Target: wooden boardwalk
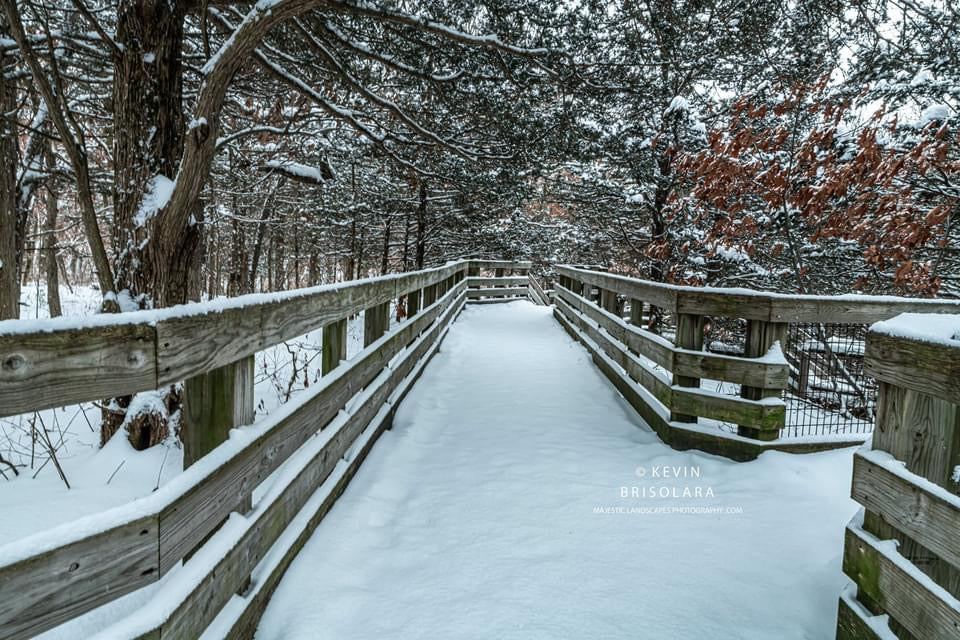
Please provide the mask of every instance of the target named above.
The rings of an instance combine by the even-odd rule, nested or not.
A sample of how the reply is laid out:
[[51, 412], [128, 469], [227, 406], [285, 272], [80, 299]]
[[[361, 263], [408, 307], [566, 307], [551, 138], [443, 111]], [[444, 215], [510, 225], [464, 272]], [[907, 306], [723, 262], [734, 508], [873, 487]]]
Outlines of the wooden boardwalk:
[[[157, 389], [183, 381], [185, 471], [149, 496], [0, 546], [0, 640], [22, 640], [52, 629], [62, 637], [116, 639], [248, 638], [284, 627], [302, 604], [282, 596], [261, 626], [275, 589], [322, 591], [357, 617], [342, 617], [312, 595], [308, 601], [337, 621], [374, 623], [364, 611], [381, 606], [385, 625], [369, 634], [445, 636], [435, 610], [417, 609], [417, 601], [444, 598], [470, 624], [497, 628], [498, 633], [445, 634], [475, 637], [635, 637], [638, 624], [675, 631], [674, 637], [753, 637], [784, 637], [783, 624], [820, 638], [844, 584], [838, 570], [851, 474], [854, 497], [865, 509], [847, 524], [842, 570], [856, 583], [840, 596], [838, 633], [841, 638], [889, 637], [888, 623], [899, 638], [956, 638], [960, 629], [957, 524], [960, 519], [960, 320], [941, 314], [932, 342], [923, 315], [899, 315], [893, 330], [870, 330], [861, 362], [878, 387], [873, 453], [858, 455], [852, 472], [849, 452], [786, 455], [835, 448], [850, 442], [786, 437], [783, 393], [805, 375], [782, 355], [790, 323], [870, 323], [908, 312], [960, 314], [958, 301], [891, 298], [798, 296], [673, 286], [558, 264], [554, 286], [542, 286], [525, 262], [467, 259], [420, 271], [274, 294], [254, 295], [154, 311], [0, 324], [0, 417]], [[698, 466], [720, 483], [696, 505], [720, 508], [722, 518], [704, 519], [700, 512], [676, 520], [621, 513], [618, 491], [631, 487], [640, 466]], [[261, 350], [323, 328], [321, 379], [252, 425], [252, 357]], [[320, 537], [341, 550], [339, 568], [303, 555], [293, 576], [322, 572], [322, 583], [282, 577], [319, 527]], [[346, 525], [319, 526], [371, 451], [378, 460], [344, 507]], [[821, 551], [816, 595], [791, 602], [794, 584], [763, 576], [794, 576]], [[703, 346], [711, 322], [745, 328], [734, 353], [719, 353]], [[346, 321], [363, 314], [363, 349], [347, 360]], [[830, 373], [834, 389], [852, 378], [836, 357]], [[715, 621], [709, 629], [676, 623], [692, 612]], [[391, 582], [386, 567], [418, 597], [383, 591]], [[342, 581], [345, 575], [364, 582], [373, 600]], [[704, 390], [702, 380], [732, 386], [734, 394]], [[390, 445], [373, 447], [398, 414]], [[365, 499], [382, 510], [366, 523]], [[790, 609], [767, 606], [779, 592]], [[700, 568], [724, 581], [699, 580]], [[740, 519], [726, 508], [754, 510]], [[631, 583], [606, 577], [627, 572]]]
[[[838, 553], [843, 528], [856, 508], [848, 496], [850, 450], [800, 456], [778, 454], [744, 465], [697, 452], [678, 452], [663, 443], [592, 364], [589, 353], [565, 333], [546, 308], [521, 302], [466, 308], [411, 393], [399, 406], [392, 430], [384, 434], [340, 500], [288, 570], [265, 613], [257, 640], [343, 640], [373, 638], [638, 638], [793, 639], [830, 637], [834, 628], [830, 613], [843, 580]], [[711, 487], [714, 498], [622, 498], [621, 486], [678, 490]], [[700, 478], [655, 479], [637, 477], [638, 467], [652, 472], [661, 467], [698, 471]], [[600, 513], [616, 507], [692, 509], [685, 513]], [[823, 593], [817, 601], [798, 602], [798, 594]], [[810, 475], [825, 479], [811, 487]]]

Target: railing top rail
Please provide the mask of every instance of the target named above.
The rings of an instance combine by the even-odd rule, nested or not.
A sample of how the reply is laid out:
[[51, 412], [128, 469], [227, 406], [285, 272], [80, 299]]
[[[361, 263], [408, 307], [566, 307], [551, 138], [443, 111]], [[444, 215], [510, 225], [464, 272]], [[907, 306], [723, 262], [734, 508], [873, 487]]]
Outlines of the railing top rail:
[[[38, 320], [12, 320], [0, 322], [0, 417], [158, 388], [206, 372], [394, 298], [437, 283], [474, 265], [473, 260], [460, 260], [430, 269], [275, 293], [247, 295], [155, 310]], [[503, 262], [518, 269], [529, 263]], [[475, 261], [484, 268], [493, 261]]]
[[960, 313], [960, 300], [930, 299], [852, 294], [836, 295], [787, 294], [739, 288], [700, 287], [666, 284], [567, 265], [557, 265], [557, 272], [583, 282], [616, 291], [622, 294], [675, 312], [777, 322], [812, 322], [862, 324], [877, 322], [907, 312], [932, 313]]
[[960, 406], [960, 315], [907, 313], [873, 325], [867, 336], [864, 365], [866, 372], [881, 381], [934, 396]]

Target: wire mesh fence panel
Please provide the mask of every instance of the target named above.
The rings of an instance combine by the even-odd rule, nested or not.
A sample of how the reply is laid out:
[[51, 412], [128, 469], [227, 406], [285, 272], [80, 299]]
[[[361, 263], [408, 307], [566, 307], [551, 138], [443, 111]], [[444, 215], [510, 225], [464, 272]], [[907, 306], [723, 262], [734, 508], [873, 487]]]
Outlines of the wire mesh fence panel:
[[876, 381], [864, 373], [864, 352], [868, 326], [862, 324], [794, 323], [789, 325], [785, 355], [790, 365], [790, 379], [786, 396], [787, 414], [785, 436], [872, 433], [877, 393]]
[[[793, 323], [788, 328], [784, 354], [790, 366], [788, 389], [782, 394], [786, 405], [786, 425], [780, 435], [785, 438], [815, 435], [848, 434], [868, 434], [872, 432], [877, 390], [876, 382], [864, 373], [863, 361], [867, 325], [852, 324]], [[746, 320], [730, 318], [711, 318], [705, 328], [705, 346], [709, 352], [741, 357], [744, 353], [746, 341]], [[700, 387], [713, 392], [734, 396], [740, 396], [740, 384], [702, 379]], [[737, 433], [737, 424], [718, 422], [714, 425], [725, 431]]]

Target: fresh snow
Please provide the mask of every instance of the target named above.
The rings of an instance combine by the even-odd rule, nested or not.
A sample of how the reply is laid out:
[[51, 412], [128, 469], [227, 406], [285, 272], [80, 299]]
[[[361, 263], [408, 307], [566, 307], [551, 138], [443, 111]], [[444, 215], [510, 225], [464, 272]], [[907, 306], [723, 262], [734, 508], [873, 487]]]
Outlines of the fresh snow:
[[[833, 638], [837, 597], [847, 582], [840, 569], [843, 529], [858, 507], [848, 498], [852, 449], [800, 456], [770, 451], [751, 463], [737, 463], [699, 452], [677, 452], [661, 443], [598, 371], [584, 349], [565, 335], [546, 308], [520, 303], [468, 307], [452, 327], [443, 345], [350, 486], [291, 566], [264, 614], [257, 639], [398, 638]], [[635, 490], [678, 497], [630, 498]]]
[[895, 337], [905, 338], [935, 344], [960, 348], [960, 314], [937, 314], [905, 313], [890, 319], [876, 323], [871, 326], [872, 331]]
[[175, 182], [169, 178], [161, 174], [157, 174], [150, 180], [148, 189], [134, 217], [134, 221], [138, 227], [143, 227], [157, 212], [165, 207], [169, 201], [175, 186]]

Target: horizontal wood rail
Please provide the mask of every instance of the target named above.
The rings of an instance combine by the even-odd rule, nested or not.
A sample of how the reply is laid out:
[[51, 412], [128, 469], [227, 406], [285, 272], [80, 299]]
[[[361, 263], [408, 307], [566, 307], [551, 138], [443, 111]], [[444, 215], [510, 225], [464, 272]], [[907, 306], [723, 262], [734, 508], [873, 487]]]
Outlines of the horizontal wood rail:
[[[67, 328], [64, 321], [19, 324], [0, 322], [0, 353], [18, 363], [3, 375], [0, 391], [3, 414], [52, 406], [135, 391], [176, 380], [172, 375], [200, 377], [278, 342], [323, 326], [334, 326], [359, 311], [365, 311], [365, 349], [348, 361], [343, 361], [342, 332], [324, 333], [325, 374], [317, 385], [251, 426], [243, 427], [154, 494], [0, 547], [0, 638], [28, 638], [158, 580], [184, 561], [191, 567], [182, 577], [164, 583], [162, 597], [172, 605], [163, 612], [138, 613], [104, 632], [104, 637], [197, 638], [238, 592], [246, 595], [233, 623], [235, 635], [251, 637], [267, 600], [291, 560], [338, 496], [382, 430], [388, 427], [396, 406], [425, 365], [468, 297], [467, 271], [478, 267], [469, 259], [434, 269], [273, 296], [248, 296], [216, 305], [193, 305], [161, 311], [97, 317]], [[387, 302], [406, 294], [411, 315], [388, 331]], [[263, 497], [251, 508], [252, 491], [272, 477]], [[58, 372], [54, 362], [58, 347], [67, 351], [67, 362]], [[479, 266], [500, 269], [517, 263], [480, 260]], [[119, 354], [137, 352], [119, 367], [108, 361]], [[130, 368], [142, 372], [129, 379], [120, 373]], [[55, 388], [55, 399], [37, 389]], [[247, 588], [255, 572], [260, 580]], [[296, 522], [296, 536], [286, 530]], [[108, 336], [120, 338], [111, 346]]]
[[758, 401], [710, 393], [673, 384], [668, 368], [696, 375], [729, 371], [732, 378], [761, 382], [771, 388], [786, 384], [786, 364], [678, 349], [660, 336], [627, 324], [621, 319], [557, 283], [555, 316], [569, 333], [587, 347], [598, 366], [664, 441], [678, 448], [699, 448], [740, 460], [752, 459], [767, 447], [790, 450], [815, 450], [819, 447], [804, 444], [770, 443], [755, 443], [731, 433], [729, 437], [716, 436], [687, 424], [672, 421], [670, 416], [679, 412], [721, 420], [731, 420], [766, 430], [778, 428], [784, 422], [783, 404], [775, 399]]
[[556, 266], [557, 273], [583, 283], [618, 293], [628, 298], [638, 299], [674, 313], [739, 318], [771, 322], [809, 322], [854, 324], [871, 323], [908, 312], [933, 313], [960, 313], [960, 300], [905, 299], [901, 297], [856, 295], [822, 296], [772, 293], [746, 289], [697, 287], [672, 285], [569, 266]]
[[855, 582], [855, 589], [840, 596], [836, 638], [841, 640], [890, 638], [891, 634], [904, 640], [960, 638], [960, 474], [960, 365], [960, 315], [936, 318], [938, 323], [950, 331], [938, 341], [924, 334], [924, 320], [910, 314], [875, 325], [868, 336], [865, 365], [880, 381], [880, 394], [871, 450], [859, 451], [854, 458], [851, 495], [864, 509], [847, 527], [843, 560], [844, 572]]
[[528, 276], [528, 294], [530, 298], [535, 304], [543, 306], [549, 306], [552, 302], [533, 273], [529, 273]]
[[[848, 363], [835, 353], [824, 336], [823, 323], [847, 325], [884, 320], [902, 312], [960, 312], [960, 301], [907, 299], [887, 296], [810, 296], [779, 294], [739, 289], [697, 288], [656, 283], [579, 266], [556, 266], [555, 302], [557, 319], [579, 339], [584, 338], [609, 361], [601, 366], [624, 378], [614, 384], [638, 387], [636, 403], [646, 402], [645, 418], [677, 447], [695, 447], [745, 460], [770, 447], [758, 442], [792, 450], [815, 450], [863, 442], [856, 433], [803, 438], [789, 444], [780, 434], [786, 425], [786, 391], [806, 397], [824, 386], [810, 388], [806, 385], [826, 385], [837, 393], [857, 393], [860, 411], [872, 411], [873, 395], [867, 397], [847, 369]], [[727, 321], [726, 327], [745, 327], [741, 346], [728, 355], [704, 351], [706, 326]], [[793, 343], [787, 335], [803, 335], [791, 323], [813, 324], [812, 348], [823, 351], [814, 371], [806, 352], [788, 362], [783, 354]], [[933, 366], [921, 380], [943, 384], [945, 373]], [[670, 321], [668, 335], [659, 335], [664, 318]], [[883, 357], [880, 364], [867, 366], [868, 373], [883, 368]], [[710, 389], [701, 388], [703, 379], [709, 381]], [[887, 365], [891, 371], [900, 371], [897, 365]], [[833, 406], [845, 407], [843, 400]]]
[[457, 274], [464, 274], [472, 262], [462, 261], [427, 270], [272, 294], [254, 294], [206, 303], [184, 305], [161, 310], [32, 321], [0, 321], [0, 417], [154, 389], [217, 369], [264, 349], [407, 294], [433, 286]]
[[[528, 273], [532, 263], [526, 262], [516, 262], [495, 261], [486, 263], [478, 262], [472, 264], [467, 276], [467, 298], [469, 303], [490, 303], [509, 302], [522, 299], [529, 299], [528, 290], [529, 279]], [[480, 276], [480, 270], [491, 271], [493, 276]]]

